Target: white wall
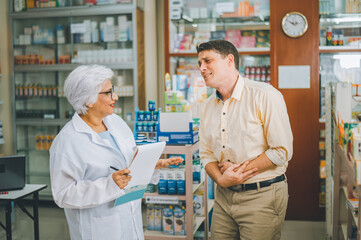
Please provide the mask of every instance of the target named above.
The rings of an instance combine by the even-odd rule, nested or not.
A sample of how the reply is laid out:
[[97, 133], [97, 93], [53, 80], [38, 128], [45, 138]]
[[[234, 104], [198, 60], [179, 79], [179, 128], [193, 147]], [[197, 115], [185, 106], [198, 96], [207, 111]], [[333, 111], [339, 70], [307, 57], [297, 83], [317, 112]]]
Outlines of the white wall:
[[146, 94], [146, 107], [148, 100], [156, 100], [158, 106], [159, 107], [157, 93], [158, 95], [158, 70], [157, 61], [158, 57], [157, 52], [157, 37], [156, 14], [156, 0], [146, 0], [144, 3], [144, 18], [145, 22], [144, 26], [145, 30], [145, 72]]
[[0, 0], [0, 31], [2, 32], [0, 35], [0, 64], [1, 68], [2, 76], [0, 80], [0, 101], [4, 102], [0, 107], [0, 119], [3, 124], [3, 132], [5, 143], [4, 145], [0, 145], [0, 154], [12, 155], [13, 151], [12, 124], [12, 120], [11, 116], [12, 112], [11, 107], [11, 91], [10, 66], [9, 58], [10, 60], [9, 50], [8, 48], [9, 44], [8, 9], [8, 0]]

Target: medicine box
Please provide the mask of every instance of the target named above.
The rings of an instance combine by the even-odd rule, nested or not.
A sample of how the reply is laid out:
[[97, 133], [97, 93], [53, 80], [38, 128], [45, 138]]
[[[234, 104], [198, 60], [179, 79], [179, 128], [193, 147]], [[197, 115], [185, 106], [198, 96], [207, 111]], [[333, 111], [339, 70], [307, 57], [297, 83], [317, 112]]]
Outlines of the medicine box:
[[160, 172], [160, 176], [158, 184], [158, 193], [161, 194], [168, 194], [168, 171], [166, 170], [161, 170]]
[[185, 170], [186, 169], [183, 168], [175, 170], [176, 176], [177, 192], [178, 195], [185, 195]]
[[184, 206], [180, 207], [179, 206], [175, 206], [174, 211], [174, 235], [184, 235], [186, 234], [185, 227], [185, 211]]
[[195, 144], [198, 140], [198, 128], [194, 126], [191, 112], [159, 112], [159, 122], [157, 128], [157, 141], [164, 141], [168, 144]]
[[194, 213], [198, 216], [203, 216], [204, 214], [203, 197], [204, 196], [196, 195], [193, 198], [193, 203]]
[[173, 195], [177, 194], [177, 187], [176, 176], [176, 172], [173, 170], [168, 170], [167, 173], [167, 177], [168, 183], [167, 188], [168, 186], [168, 193], [169, 195]]
[[164, 141], [168, 144], [193, 144], [197, 142], [198, 142], [199, 138], [198, 131], [193, 131], [193, 124], [191, 121], [189, 124], [189, 131], [185, 132], [162, 132], [160, 129], [159, 123], [158, 122], [157, 131], [157, 141], [159, 142]]
[[155, 224], [154, 219], [155, 221], [154, 216], [155, 212], [154, 209], [154, 205], [150, 204], [147, 204], [146, 213], [147, 211], [147, 230], [154, 230], [154, 222]]
[[167, 207], [164, 207], [163, 210], [163, 222], [162, 220], [163, 226], [163, 233], [169, 235], [174, 235], [174, 226], [173, 221], [174, 223], [173, 214], [173, 207], [171, 206]]
[[154, 230], [157, 231], [161, 231], [162, 229], [162, 211], [163, 207], [160, 205], [155, 205], [154, 208]]

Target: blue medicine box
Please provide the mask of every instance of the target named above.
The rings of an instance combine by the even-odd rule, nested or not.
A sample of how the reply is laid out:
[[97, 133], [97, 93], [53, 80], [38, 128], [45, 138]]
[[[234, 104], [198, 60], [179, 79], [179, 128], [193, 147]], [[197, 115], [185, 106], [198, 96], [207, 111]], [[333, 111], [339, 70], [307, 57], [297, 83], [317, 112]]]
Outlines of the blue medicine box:
[[157, 142], [164, 141], [168, 144], [193, 144], [197, 142], [198, 142], [199, 138], [198, 131], [193, 131], [193, 124], [191, 121], [189, 124], [189, 131], [187, 132], [161, 132], [160, 129], [159, 124], [158, 122], [157, 131]]

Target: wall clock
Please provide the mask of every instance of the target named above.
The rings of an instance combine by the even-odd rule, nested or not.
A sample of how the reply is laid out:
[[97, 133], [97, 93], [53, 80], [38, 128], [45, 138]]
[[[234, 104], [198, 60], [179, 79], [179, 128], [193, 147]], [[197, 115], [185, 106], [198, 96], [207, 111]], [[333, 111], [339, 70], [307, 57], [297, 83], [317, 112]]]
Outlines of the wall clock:
[[288, 36], [292, 38], [295, 38], [300, 37], [305, 34], [308, 28], [308, 23], [306, 17], [302, 14], [298, 12], [289, 12], [283, 17], [282, 22], [282, 29], [284, 33]]

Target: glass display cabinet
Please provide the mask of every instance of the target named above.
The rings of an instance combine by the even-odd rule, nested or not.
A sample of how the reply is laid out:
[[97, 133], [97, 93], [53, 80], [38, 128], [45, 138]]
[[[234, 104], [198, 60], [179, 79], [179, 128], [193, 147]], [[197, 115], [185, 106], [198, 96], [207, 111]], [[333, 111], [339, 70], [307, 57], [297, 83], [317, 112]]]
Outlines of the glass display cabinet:
[[[198, 63], [196, 51], [196, 46], [201, 43], [211, 40], [223, 39], [232, 42], [237, 48], [239, 52], [240, 62], [239, 72], [245, 77], [258, 81], [270, 83], [270, 26], [269, 22], [270, 10], [268, 0], [250, 1], [226, 1], [214, 0], [192, 1], [187, 0], [181, 1], [176, 1], [168, 0], [165, 5], [166, 12], [165, 15], [165, 71], [173, 75], [183, 75], [187, 76], [187, 83], [182, 90], [186, 92], [186, 99], [192, 103], [193, 113], [198, 111], [193, 108], [193, 102], [201, 101], [205, 98], [194, 98], [192, 92], [196, 92], [197, 87], [205, 85], [198, 68]], [[214, 91], [210, 89], [207, 89], [208, 95]]]

